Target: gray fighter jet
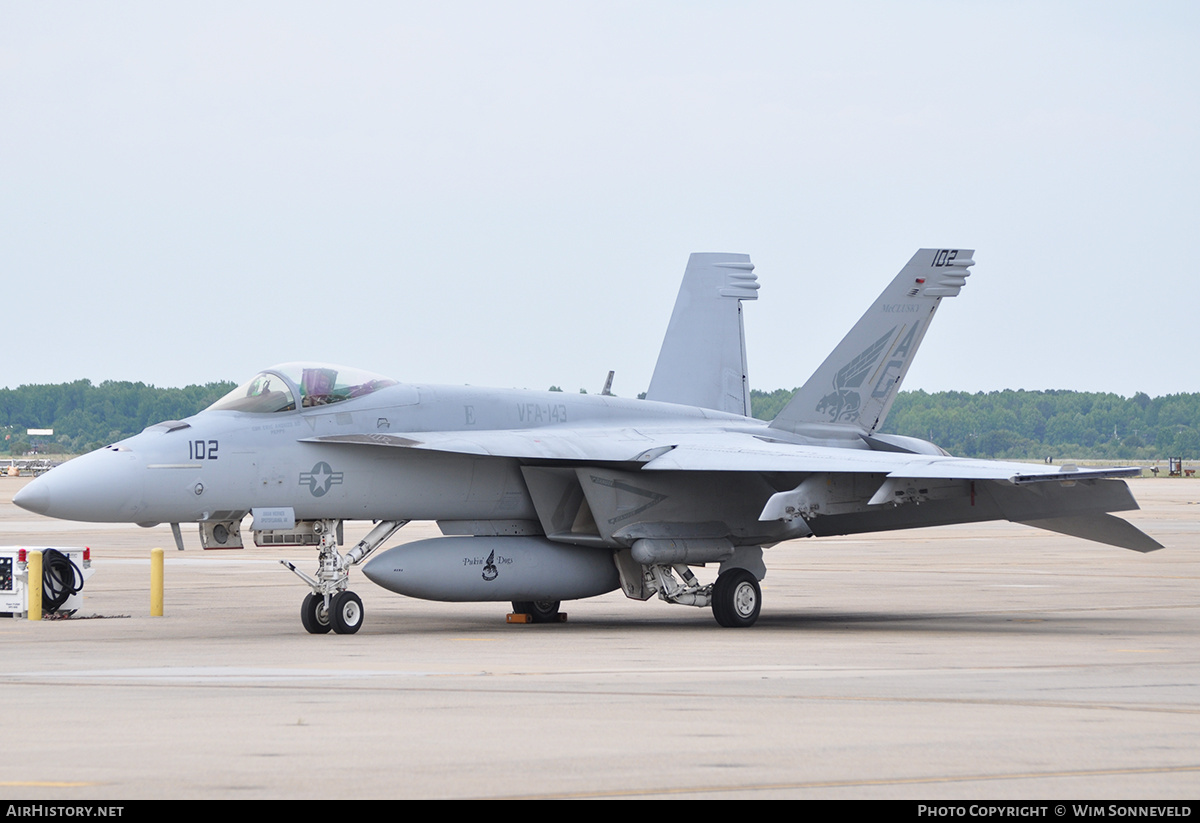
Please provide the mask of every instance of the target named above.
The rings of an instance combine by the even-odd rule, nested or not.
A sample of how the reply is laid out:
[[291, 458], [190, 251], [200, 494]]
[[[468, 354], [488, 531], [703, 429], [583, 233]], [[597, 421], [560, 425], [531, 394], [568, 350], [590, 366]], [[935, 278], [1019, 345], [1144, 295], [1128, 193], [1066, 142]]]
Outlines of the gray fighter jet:
[[[758, 283], [747, 255], [692, 254], [645, 401], [597, 395], [405, 384], [363, 371], [327, 365], [292, 363], [265, 370], [193, 418], [152, 425], [140, 434], [68, 462], [27, 485], [13, 501], [33, 512], [72, 520], [171, 524], [178, 547], [183, 548], [179, 523], [198, 522], [205, 547], [241, 547], [241, 524], [248, 513], [258, 546], [314, 546], [319, 566], [312, 576], [283, 560], [311, 589], [300, 610], [307, 631], [353, 633], [363, 624], [362, 602], [348, 587], [349, 574], [410, 520], [436, 520], [444, 536], [395, 546], [372, 557], [362, 572], [379, 586], [408, 596], [443, 601], [512, 601], [514, 610], [537, 621], [557, 620], [560, 602], [621, 590], [630, 598], [710, 608], [721, 626], [748, 627], [759, 618], [765, 549], [790, 539], [1003, 519], [1143, 552], [1162, 546], [1112, 512], [1138, 508], [1122, 477], [1139, 474], [1136, 468], [1090, 469], [954, 458], [930, 442], [878, 432], [940, 302], [959, 293], [974, 262], [971, 250], [919, 250], [773, 422], [751, 419], [741, 302], [757, 298]], [[366, 538], [342, 552], [342, 522], [356, 519], [378, 521]], [[700, 582], [692, 568], [719, 564], [715, 582]]]

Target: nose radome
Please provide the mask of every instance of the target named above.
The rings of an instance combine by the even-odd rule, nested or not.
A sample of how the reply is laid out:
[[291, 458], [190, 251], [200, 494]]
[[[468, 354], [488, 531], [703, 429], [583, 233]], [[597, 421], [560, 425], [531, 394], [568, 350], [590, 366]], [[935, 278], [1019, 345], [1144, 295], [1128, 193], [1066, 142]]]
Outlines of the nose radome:
[[46, 514], [50, 506], [50, 495], [48, 485], [43, 478], [37, 478], [16, 493], [13, 498], [13, 503], [22, 508], [38, 514]]
[[108, 448], [71, 459], [32, 481], [12, 498], [14, 503], [29, 511], [49, 517], [88, 522], [137, 522], [147, 518], [137, 517], [141, 504], [143, 481], [138, 462], [128, 450], [119, 451]]

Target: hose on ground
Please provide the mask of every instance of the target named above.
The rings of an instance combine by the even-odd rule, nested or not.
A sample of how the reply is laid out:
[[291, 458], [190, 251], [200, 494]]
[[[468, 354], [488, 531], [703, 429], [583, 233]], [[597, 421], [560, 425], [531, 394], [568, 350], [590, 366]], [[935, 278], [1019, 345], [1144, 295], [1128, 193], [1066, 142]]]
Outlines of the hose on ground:
[[43, 613], [53, 614], [63, 605], [70, 596], [79, 592], [83, 588], [84, 580], [81, 570], [67, 555], [54, 549], [45, 549], [43, 553]]

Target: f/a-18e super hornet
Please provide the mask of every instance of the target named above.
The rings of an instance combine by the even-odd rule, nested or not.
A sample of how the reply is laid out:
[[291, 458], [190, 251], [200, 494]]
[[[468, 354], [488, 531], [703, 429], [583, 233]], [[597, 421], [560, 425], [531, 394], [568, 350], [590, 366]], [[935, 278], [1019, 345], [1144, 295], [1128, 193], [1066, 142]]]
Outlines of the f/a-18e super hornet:
[[[180, 522], [198, 522], [204, 546], [241, 547], [241, 523], [248, 513], [257, 545], [311, 545], [319, 552], [315, 576], [284, 561], [311, 589], [300, 611], [309, 632], [354, 633], [363, 624], [362, 602], [348, 587], [349, 574], [410, 520], [436, 520], [444, 536], [398, 545], [371, 557], [362, 570], [372, 582], [397, 593], [439, 601], [512, 601], [514, 610], [538, 621], [556, 620], [560, 602], [621, 590], [628, 597], [710, 608], [721, 626], [750, 626], [759, 618], [765, 548], [794, 539], [1002, 519], [1143, 552], [1161, 548], [1151, 537], [1110, 513], [1138, 508], [1124, 480], [1137, 468], [1089, 469], [956, 458], [929, 442], [879, 431], [940, 302], [959, 293], [974, 262], [971, 250], [919, 250], [777, 417], [769, 423], [751, 418], [741, 304], [757, 297], [758, 283], [747, 255], [695, 253], [690, 259], [646, 398], [409, 384], [337, 366], [293, 363], [267, 369], [192, 418], [165, 422], [56, 468], [18, 492], [13, 502], [36, 513], [73, 520], [170, 524], [181, 549]], [[341, 537], [343, 520], [378, 521], [368, 536], [343, 553]], [[700, 583], [692, 568], [720, 564], [714, 583]]]

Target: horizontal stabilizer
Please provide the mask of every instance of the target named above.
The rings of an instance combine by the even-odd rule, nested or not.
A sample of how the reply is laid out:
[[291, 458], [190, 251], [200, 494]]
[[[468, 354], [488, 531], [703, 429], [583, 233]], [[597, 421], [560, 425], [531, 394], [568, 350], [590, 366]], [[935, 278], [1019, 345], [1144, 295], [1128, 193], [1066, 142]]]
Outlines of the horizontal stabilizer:
[[1047, 518], [1034, 520], [1020, 521], [1025, 525], [1145, 553], [1164, 548], [1161, 544], [1125, 520], [1106, 513], [1099, 513], [1078, 516]]

